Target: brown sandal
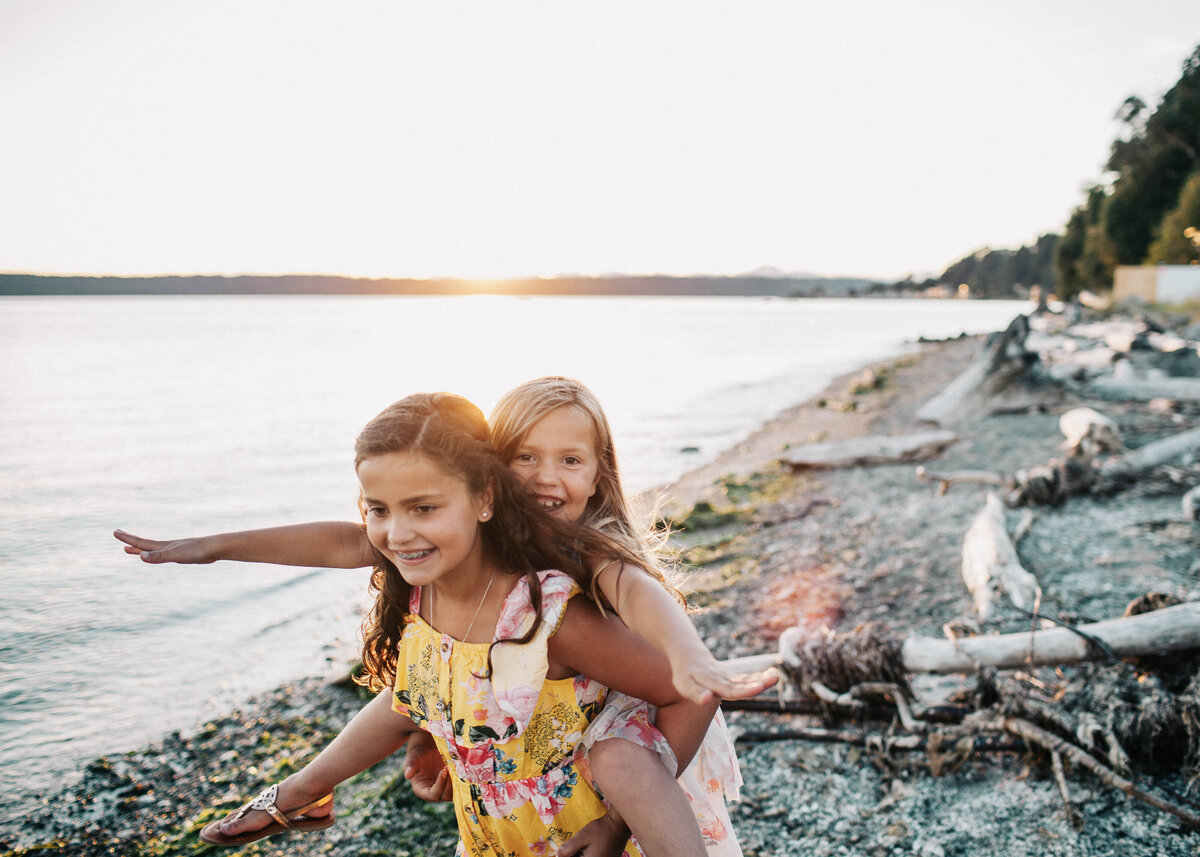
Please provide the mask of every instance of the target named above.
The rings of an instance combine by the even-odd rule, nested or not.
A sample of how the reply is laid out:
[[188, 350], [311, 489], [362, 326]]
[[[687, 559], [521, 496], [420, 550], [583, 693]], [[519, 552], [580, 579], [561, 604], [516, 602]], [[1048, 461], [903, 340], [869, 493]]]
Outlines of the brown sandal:
[[332, 792], [317, 800], [286, 815], [276, 807], [278, 784], [273, 784], [251, 801], [240, 808], [230, 821], [239, 819], [252, 810], [265, 811], [275, 820], [262, 828], [236, 836], [229, 836], [220, 832], [219, 827], [226, 819], [211, 822], [202, 829], [199, 835], [202, 840], [208, 843], [228, 847], [239, 846], [281, 833], [304, 832], [326, 829], [335, 823], [335, 817], [332, 813], [326, 817], [308, 818], [304, 814], [333, 801]]

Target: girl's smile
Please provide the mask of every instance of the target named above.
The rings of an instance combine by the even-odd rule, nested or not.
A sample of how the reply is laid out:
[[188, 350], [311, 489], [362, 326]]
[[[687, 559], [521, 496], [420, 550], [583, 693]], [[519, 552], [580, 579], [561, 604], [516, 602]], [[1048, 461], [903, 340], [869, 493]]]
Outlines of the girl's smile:
[[432, 555], [433, 552], [431, 548], [430, 550], [421, 551], [416, 553], [410, 553], [396, 552], [394, 555], [397, 560], [406, 564], [410, 563], [415, 564]]
[[576, 522], [582, 519], [588, 500], [595, 494], [599, 476], [599, 464], [595, 446], [595, 430], [589, 418], [578, 406], [566, 405], [554, 410], [534, 424], [518, 446], [515, 456], [508, 466], [521, 480], [525, 488], [548, 513], [563, 520]]
[[482, 569], [483, 555], [478, 527], [491, 511], [491, 492], [473, 494], [462, 480], [446, 472], [421, 454], [393, 452], [367, 458], [359, 464], [358, 475], [362, 488], [368, 538], [379, 551], [392, 558], [405, 580], [413, 585], [426, 585], [437, 581], [443, 585], [461, 583], [470, 587], [474, 583], [472, 569]]

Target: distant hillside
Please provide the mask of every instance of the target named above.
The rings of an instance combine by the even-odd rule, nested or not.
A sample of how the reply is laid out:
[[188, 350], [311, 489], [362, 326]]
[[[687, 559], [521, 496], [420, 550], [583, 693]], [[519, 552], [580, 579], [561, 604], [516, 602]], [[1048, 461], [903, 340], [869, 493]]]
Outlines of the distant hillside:
[[447, 295], [481, 294], [563, 296], [576, 295], [711, 295], [800, 297], [811, 296], [851, 296], [869, 293], [877, 284], [861, 278], [741, 276], [735, 277], [711, 277], [633, 276], [536, 278], [501, 280], [418, 279], [366, 279], [329, 276], [286, 275], [282, 276], [233, 276], [83, 277], [0, 274], [0, 295], [193, 295], [218, 294], [350, 294]]
[[1054, 266], [1055, 250], [1061, 237], [1056, 234], [1044, 234], [1032, 245], [1023, 245], [1016, 250], [983, 248], [972, 253], [952, 264], [937, 278], [929, 279], [920, 284], [910, 283], [898, 285], [924, 289], [941, 286], [953, 291], [963, 284], [969, 285], [973, 297], [1008, 299], [1027, 297], [1032, 287], [1037, 286], [1047, 291], [1053, 291], [1056, 284]]

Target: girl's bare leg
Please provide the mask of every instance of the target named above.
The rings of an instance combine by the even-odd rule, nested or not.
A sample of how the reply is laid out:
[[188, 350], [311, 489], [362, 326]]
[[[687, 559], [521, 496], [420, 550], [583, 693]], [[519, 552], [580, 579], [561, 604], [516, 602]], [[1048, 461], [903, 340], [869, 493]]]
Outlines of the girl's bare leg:
[[[332, 792], [335, 786], [390, 755], [404, 744], [413, 727], [409, 719], [391, 710], [391, 690], [384, 690], [362, 709], [330, 744], [312, 762], [280, 783], [276, 804], [285, 815]], [[220, 832], [228, 836], [235, 836], [263, 828], [273, 820], [266, 812], [253, 810], [236, 820], [226, 819], [219, 827]], [[333, 804], [329, 803], [308, 813], [310, 817], [322, 817], [332, 812]]]
[[624, 739], [614, 738], [598, 742], [589, 752], [589, 766], [596, 782], [611, 807], [609, 815], [583, 829], [568, 845], [575, 844], [583, 857], [611, 857], [620, 853], [631, 831], [648, 857], [700, 857], [707, 852], [690, 802], [675, 779], [688, 765], [698, 749], [716, 711], [717, 702], [702, 705], [682, 701], [659, 709], [655, 722], [677, 756], [678, 771], [668, 771], [654, 751]]
[[[611, 823], [621, 823], [633, 835], [648, 857], [704, 857], [706, 850], [695, 816], [684, 792], [653, 750], [622, 739], [609, 739], [596, 744], [589, 754], [589, 764], [596, 781], [618, 818], [609, 819]], [[584, 857], [600, 857], [601, 851], [589, 849]], [[609, 848], [604, 853], [620, 853], [620, 848]], [[627, 834], [618, 844], [623, 847]]]

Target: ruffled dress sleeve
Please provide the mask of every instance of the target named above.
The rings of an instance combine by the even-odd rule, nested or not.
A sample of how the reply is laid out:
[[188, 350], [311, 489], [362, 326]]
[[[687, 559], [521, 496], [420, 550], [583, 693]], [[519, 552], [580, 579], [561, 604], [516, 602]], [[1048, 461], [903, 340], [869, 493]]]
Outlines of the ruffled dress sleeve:
[[[516, 722], [518, 734], [523, 733], [529, 723], [546, 678], [548, 669], [548, 642], [561, 625], [569, 599], [580, 591], [572, 578], [557, 572], [540, 572], [538, 576], [541, 587], [542, 623], [531, 640], [524, 644], [500, 643], [492, 649], [492, 687], [497, 707]], [[538, 619], [532, 603], [529, 582], [523, 576], [505, 601], [495, 632], [495, 640], [519, 639], [525, 635]]]

